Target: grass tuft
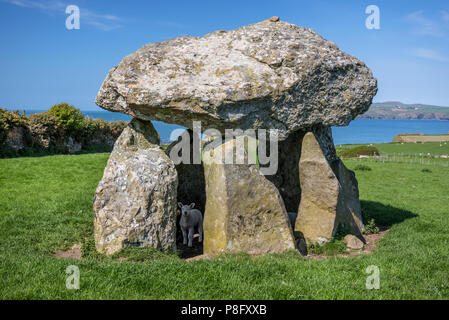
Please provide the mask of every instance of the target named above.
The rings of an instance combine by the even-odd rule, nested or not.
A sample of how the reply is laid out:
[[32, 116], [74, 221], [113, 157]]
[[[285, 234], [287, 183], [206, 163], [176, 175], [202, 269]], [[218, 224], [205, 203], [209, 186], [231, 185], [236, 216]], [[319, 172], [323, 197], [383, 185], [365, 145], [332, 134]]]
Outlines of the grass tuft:
[[355, 166], [354, 169], [356, 171], [372, 171], [372, 168], [366, 165], [358, 164], [360, 165]]
[[340, 239], [340, 240], [335, 239], [329, 242], [328, 242], [321, 246], [317, 244], [309, 244], [307, 248], [309, 254], [318, 255], [323, 255], [330, 256], [345, 253], [346, 251], [346, 245], [345, 241]]

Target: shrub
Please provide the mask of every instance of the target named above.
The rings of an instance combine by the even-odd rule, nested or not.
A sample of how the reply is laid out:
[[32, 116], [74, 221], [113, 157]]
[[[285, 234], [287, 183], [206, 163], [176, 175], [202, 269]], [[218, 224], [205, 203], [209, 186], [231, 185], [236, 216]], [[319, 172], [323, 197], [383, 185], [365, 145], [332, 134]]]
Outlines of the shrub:
[[83, 152], [110, 152], [114, 143], [127, 124], [123, 121], [109, 122], [99, 119], [93, 119], [85, 118], [79, 110], [66, 103], [62, 103], [54, 106], [46, 112], [32, 114], [27, 118], [24, 114], [20, 115], [18, 111], [10, 112], [0, 108], [0, 157], [5, 157], [41, 155], [66, 153], [79, 151], [80, 145]]
[[10, 112], [4, 109], [0, 108], [0, 143], [4, 142], [10, 130], [11, 130], [16, 127], [24, 127], [25, 129], [27, 122], [26, 118], [24, 115], [20, 115], [18, 111], [14, 111]]
[[84, 144], [86, 144], [90, 143], [90, 141], [96, 137], [101, 136], [101, 134], [99, 131], [98, 125], [94, 120], [88, 119], [83, 119], [82, 123], [81, 123], [79, 131], [75, 132], [74, 133], [73, 135], [76, 139]]
[[102, 134], [104, 134], [108, 132], [109, 128], [108, 122], [106, 120], [100, 119], [94, 119], [89, 121], [95, 124], [97, 130]]
[[6, 158], [15, 157], [18, 155], [17, 150], [16, 150], [8, 145], [6, 144], [0, 144], [0, 158]]
[[24, 114], [21, 115], [18, 111], [13, 111], [11, 112], [0, 108], [0, 157], [12, 157], [17, 156], [22, 154], [21, 151], [25, 148], [31, 143], [31, 138], [27, 126], [27, 120]]
[[114, 138], [118, 138], [122, 132], [123, 130], [127, 125], [127, 123], [123, 121], [116, 121], [112, 122], [107, 122], [109, 129], [109, 130], [111, 134]]
[[341, 158], [353, 158], [358, 157], [362, 155], [369, 156], [378, 156], [379, 152], [377, 148], [373, 146], [358, 146], [350, 149], [346, 149], [340, 150], [337, 155]]
[[365, 230], [364, 234], [375, 234], [379, 233], [379, 229], [376, 225], [375, 221], [372, 217], [365, 225]]
[[372, 170], [371, 167], [370, 167], [366, 165], [362, 165], [360, 164], [356, 166], [355, 165], [354, 170], [361, 171], [370, 171]]
[[126, 125], [126, 123], [122, 121], [112, 122], [108, 122], [102, 119], [84, 119], [84, 127], [82, 131], [75, 137], [81, 142], [85, 145], [100, 145], [107, 146], [106, 150], [102, 147], [102, 152], [110, 151], [115, 141], [119, 136], [123, 130]]
[[425, 168], [421, 170], [421, 172], [426, 173], [430, 173], [433, 171], [429, 170], [431, 169]]
[[61, 124], [56, 116], [48, 112], [39, 113], [33, 114], [28, 117], [28, 123], [29, 129], [33, 138], [34, 144], [44, 148], [48, 148], [51, 144], [55, 146], [62, 144], [62, 142], [64, 135], [64, 131]]
[[80, 110], [73, 107], [73, 106], [66, 103], [62, 103], [53, 106], [48, 112], [56, 117], [60, 123], [63, 129], [70, 135], [77, 135], [83, 131], [86, 126], [86, 122], [83, 115]]
[[110, 135], [115, 138], [119, 138], [118, 137], [126, 126], [127, 125], [124, 121], [120, 121], [108, 122], [102, 119], [96, 119], [92, 120], [88, 120], [93, 124], [100, 135]]

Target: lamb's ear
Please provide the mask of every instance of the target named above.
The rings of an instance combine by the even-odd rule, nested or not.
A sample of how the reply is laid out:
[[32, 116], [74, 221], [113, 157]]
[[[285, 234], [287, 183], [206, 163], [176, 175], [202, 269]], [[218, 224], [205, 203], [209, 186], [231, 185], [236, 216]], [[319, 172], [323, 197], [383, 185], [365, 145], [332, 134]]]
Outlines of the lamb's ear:
[[190, 207], [190, 209], [194, 208], [195, 204], [196, 203], [191, 203], [189, 207]]
[[180, 202], [178, 202], [179, 209], [180, 208], [184, 207], [182, 206], [184, 205]]

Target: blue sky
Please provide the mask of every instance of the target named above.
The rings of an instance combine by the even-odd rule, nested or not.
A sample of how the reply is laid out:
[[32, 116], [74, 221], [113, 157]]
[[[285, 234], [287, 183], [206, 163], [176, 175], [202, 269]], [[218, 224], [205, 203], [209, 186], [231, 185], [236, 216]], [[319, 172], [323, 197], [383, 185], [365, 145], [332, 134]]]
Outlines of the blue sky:
[[[166, 1], [40, 0], [0, 0], [0, 71], [0, 107], [11, 109], [46, 109], [59, 102], [66, 101], [83, 110], [99, 110], [94, 101], [97, 92], [109, 69], [118, 64], [122, 58], [150, 42], [156, 42], [183, 35], [200, 36], [216, 30], [229, 30], [260, 21], [276, 15], [285, 21], [314, 29], [325, 38], [335, 43], [343, 50], [357, 57], [369, 66], [378, 80], [379, 91], [374, 101], [401, 101], [407, 103], [422, 103], [449, 106], [449, 1], [363, 1], [359, 0], [336, 1], [264, 0], [214, 1]], [[65, 26], [67, 15], [64, 9], [71, 4], [79, 6], [81, 13], [81, 25], [79, 30], [67, 30]], [[380, 30], [370, 30], [365, 27], [365, 9], [370, 3], [380, 8]]]

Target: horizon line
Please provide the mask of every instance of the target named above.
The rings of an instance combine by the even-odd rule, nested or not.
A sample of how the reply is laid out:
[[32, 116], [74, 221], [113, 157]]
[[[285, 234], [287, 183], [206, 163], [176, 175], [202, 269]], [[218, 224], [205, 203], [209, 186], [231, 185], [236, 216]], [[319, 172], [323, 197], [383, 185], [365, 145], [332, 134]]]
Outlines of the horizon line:
[[[387, 101], [372, 102], [371, 106], [370, 107], [375, 104], [397, 103], [399, 103], [405, 105], [422, 105], [430, 107], [449, 108], [449, 106], [436, 105], [432, 104], [428, 104], [419, 102], [415, 103], [404, 103], [400, 101], [396, 100], [385, 100]], [[44, 108], [33, 108], [35, 107], [27, 108], [28, 107], [20, 108], [0, 107], [9, 111], [43, 111], [43, 112], [47, 111], [52, 107]], [[121, 114], [126, 115], [128, 115], [124, 113], [111, 111], [103, 109], [100, 107], [96, 107], [99, 109], [84, 109], [73, 106], [78, 109], [82, 112], [101, 112], [108, 113], [108, 112]]]

